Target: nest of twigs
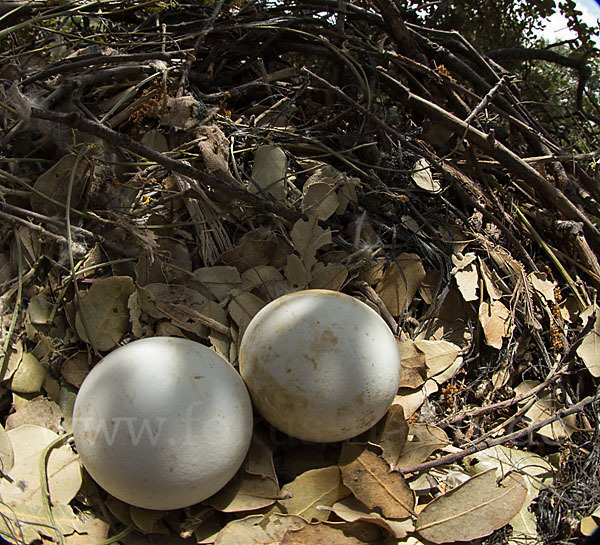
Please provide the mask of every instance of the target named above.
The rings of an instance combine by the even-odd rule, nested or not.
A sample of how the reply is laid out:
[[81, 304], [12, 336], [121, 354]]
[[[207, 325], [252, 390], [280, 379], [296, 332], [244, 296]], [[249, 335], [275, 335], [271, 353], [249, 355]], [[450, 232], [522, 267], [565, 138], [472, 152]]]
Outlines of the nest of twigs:
[[[472, 476], [476, 455], [488, 447], [523, 453], [549, 464], [551, 474], [533, 491], [522, 467], [528, 486], [528, 531], [506, 521], [492, 533], [464, 537], [498, 543], [523, 540], [563, 543], [581, 537], [580, 521], [591, 516], [600, 501], [597, 338], [600, 333], [595, 293], [600, 281], [599, 187], [594, 146], [598, 128], [576, 112], [568, 112], [579, 124], [578, 142], [573, 142], [543, 103], [524, 103], [521, 95], [535, 92], [456, 33], [410, 24], [391, 2], [321, 1], [179, 4], [175, 7], [108, 2], [101, 8], [32, 2], [5, 13], [0, 70], [3, 94], [0, 184], [0, 285], [3, 423], [11, 430], [24, 423], [54, 428], [26, 406], [42, 401], [56, 405], [55, 432], [70, 432], [69, 404], [88, 369], [117, 344], [156, 334], [181, 335], [214, 347], [235, 365], [239, 340], [253, 312], [277, 296], [299, 289], [322, 288], [347, 292], [376, 307], [399, 339], [406, 364], [396, 405], [402, 406], [409, 442], [425, 429], [438, 430], [446, 437], [420, 459], [386, 451], [385, 431], [370, 436], [370, 449], [416, 489], [419, 507]], [[213, 503], [149, 520], [126, 513], [114, 500], [86, 485], [68, 504], [77, 520], [99, 519], [106, 524], [104, 538], [132, 529], [156, 540], [156, 533], [197, 542], [230, 543], [223, 529], [250, 514], [263, 517], [275, 507], [286, 513], [280, 490], [260, 506], [227, 509]], [[270, 434], [277, 487], [294, 482], [304, 471], [336, 465], [341, 447], [301, 445]], [[132, 278], [121, 320], [109, 339], [89, 315], [93, 332], [79, 326], [84, 302], [112, 278]], [[31, 521], [5, 497], [3, 537], [19, 543], [58, 536], [55, 530], [23, 531]], [[331, 508], [311, 526], [348, 524], [347, 543], [374, 541], [351, 529], [352, 523]], [[16, 379], [27, 372], [24, 354], [33, 355], [44, 377], [35, 387]], [[378, 521], [379, 542], [402, 537]], [[412, 518], [419, 540], [433, 539], [419, 524], [416, 507]], [[152, 313], [131, 305], [135, 297], [154, 303]], [[272, 541], [299, 544], [292, 531]], [[70, 537], [92, 531], [88, 528], [58, 532]], [[385, 520], [384, 506], [366, 505]], [[447, 363], [434, 367], [441, 352]]]

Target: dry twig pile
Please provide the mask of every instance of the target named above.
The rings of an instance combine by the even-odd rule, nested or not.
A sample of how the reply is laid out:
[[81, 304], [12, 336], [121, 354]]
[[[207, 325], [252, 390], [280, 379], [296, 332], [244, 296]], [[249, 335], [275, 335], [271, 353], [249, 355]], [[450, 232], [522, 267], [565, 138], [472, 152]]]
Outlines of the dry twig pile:
[[56, 477], [62, 499], [26, 500], [3, 478], [0, 533], [22, 544], [42, 537], [74, 543], [94, 543], [111, 535], [133, 544], [131, 530], [185, 537], [200, 543], [359, 543], [422, 539], [438, 543], [477, 539], [557, 542], [586, 531], [600, 502], [598, 412], [600, 311], [595, 296], [600, 280], [599, 184], [594, 150], [595, 126], [582, 119], [579, 149], [566, 140], [541, 105], [526, 106], [516, 77], [456, 34], [405, 22], [391, 2], [226, 2], [222, 0], [199, 6], [182, 2], [170, 10], [118, 1], [89, 4], [5, 3], [1, 73], [3, 94], [0, 184], [1, 403], [8, 435], [3, 435], [3, 471], [11, 477], [9, 450], [20, 451], [46, 453], [55, 435], [23, 433], [23, 423], [62, 433], [70, 430], [70, 409], [81, 380], [104, 353], [129, 340], [154, 335], [180, 335], [208, 344], [236, 364], [238, 342], [251, 317], [270, 300], [295, 289], [320, 288], [348, 292], [376, 307], [399, 339], [404, 363], [401, 390], [386, 420], [365, 437], [347, 445], [311, 446], [283, 438], [259, 421], [249, 463], [226, 492], [186, 511], [156, 514], [128, 507], [64, 471]]

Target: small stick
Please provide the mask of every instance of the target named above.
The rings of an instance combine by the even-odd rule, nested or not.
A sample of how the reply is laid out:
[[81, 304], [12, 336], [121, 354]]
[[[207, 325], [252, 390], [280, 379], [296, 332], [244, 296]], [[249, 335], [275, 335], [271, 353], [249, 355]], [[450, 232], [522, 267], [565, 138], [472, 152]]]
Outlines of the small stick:
[[536, 423], [516, 432], [463, 449], [459, 452], [444, 456], [437, 459], [413, 466], [398, 470], [403, 474], [414, 473], [453, 463], [463, 459], [465, 457], [494, 446], [505, 444], [530, 434], [566, 416], [580, 412], [586, 406], [594, 402], [598, 402], [600, 396], [594, 395], [585, 398], [578, 403], [568, 408], [561, 409], [554, 415], [542, 421]]

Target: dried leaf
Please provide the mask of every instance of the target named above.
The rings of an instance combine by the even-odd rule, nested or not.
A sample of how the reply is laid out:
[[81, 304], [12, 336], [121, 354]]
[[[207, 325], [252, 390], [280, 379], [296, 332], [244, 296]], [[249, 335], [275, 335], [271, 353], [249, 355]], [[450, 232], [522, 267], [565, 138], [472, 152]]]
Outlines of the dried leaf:
[[218, 260], [218, 264], [231, 265], [235, 266], [240, 273], [242, 273], [250, 268], [262, 265], [271, 265], [277, 268], [285, 266], [287, 256], [291, 251], [289, 244], [281, 238], [277, 236], [269, 229], [264, 227], [260, 227], [242, 236], [237, 246], [231, 250], [223, 253]]
[[9, 437], [4, 427], [0, 424], [0, 470], [3, 474], [7, 474], [12, 468], [14, 464], [14, 454], [11, 442]]
[[329, 180], [325, 181], [311, 181], [310, 177], [304, 185], [303, 190], [302, 212], [308, 215], [314, 215], [320, 220], [325, 221], [331, 217], [336, 211], [339, 205], [338, 197], [335, 188], [335, 182], [331, 183]]
[[214, 266], [210, 267], [204, 267], [193, 271], [195, 280], [205, 286], [217, 301], [221, 301], [227, 297], [233, 289], [240, 289], [242, 285], [240, 274], [236, 268], [232, 266]]
[[240, 338], [253, 317], [257, 314], [259, 310], [265, 306], [265, 302], [256, 296], [250, 293], [241, 293], [241, 294], [233, 298], [228, 307], [228, 310], [231, 317], [238, 326], [240, 333]]
[[496, 470], [497, 479], [512, 471], [521, 474], [527, 487], [527, 497], [520, 511], [510, 522], [514, 534], [523, 537], [538, 539], [537, 526], [537, 519], [535, 515], [529, 508], [531, 504], [542, 489], [552, 484], [554, 469], [545, 459], [532, 453], [499, 445], [484, 450], [465, 458], [466, 466], [471, 473], [479, 473], [492, 468]]
[[219, 532], [215, 540], [215, 545], [232, 545], [275, 544], [280, 542], [288, 532], [302, 528], [307, 525], [306, 521], [297, 516], [285, 515], [273, 513], [267, 516], [261, 515], [252, 515], [244, 518], [231, 521]]
[[328, 509], [335, 513], [338, 517], [347, 522], [369, 522], [377, 525], [385, 529], [398, 539], [406, 537], [410, 532], [414, 531], [414, 526], [411, 519], [400, 521], [386, 519], [377, 513], [372, 512], [358, 500], [351, 496], [333, 505], [333, 507]]
[[340, 263], [329, 263], [325, 266], [321, 263], [317, 263], [313, 268], [313, 278], [309, 284], [310, 289], [316, 290], [319, 289], [323, 290], [340, 291], [345, 282], [348, 277], [348, 271], [345, 266]]
[[80, 387], [90, 370], [90, 367], [88, 361], [88, 354], [85, 352], [78, 352], [65, 360], [61, 367], [61, 375], [66, 382], [77, 388]]
[[546, 274], [541, 272], [533, 272], [528, 275], [528, 278], [535, 291], [546, 301], [556, 303], [555, 292], [555, 288], [557, 287], [557, 283], [548, 279]]
[[294, 247], [300, 256], [307, 271], [309, 271], [316, 262], [316, 253], [318, 249], [332, 242], [331, 231], [328, 227], [326, 230], [318, 225], [316, 216], [310, 216], [308, 221], [300, 219], [294, 225], [291, 232], [291, 237]]
[[152, 510], [142, 508], [134, 506], [130, 506], [130, 515], [131, 519], [136, 526], [145, 533], [167, 533], [165, 525], [160, 523], [161, 519], [165, 517], [167, 513], [166, 511]]
[[[538, 394], [538, 398], [534, 405], [523, 415], [533, 423], [537, 423], [553, 416], [558, 411], [564, 407], [564, 404], [560, 402], [552, 391], [544, 390]], [[568, 438], [578, 429], [576, 415], [568, 415], [545, 426], [535, 432], [553, 441], [561, 442]], [[514, 389], [517, 395], [526, 391], [534, 387], [538, 384], [536, 381], [526, 381]]]
[[35, 325], [48, 325], [51, 323], [52, 311], [52, 305], [44, 294], [41, 293], [31, 298], [27, 310], [28, 316], [31, 323]]
[[405, 417], [408, 419], [418, 410], [428, 397], [439, 390], [439, 385], [434, 379], [428, 379], [421, 388], [413, 392], [403, 390], [399, 390], [399, 394], [395, 397], [393, 404], [397, 404], [402, 406], [404, 411]]
[[402, 363], [399, 387], [406, 388], [415, 389], [423, 385], [427, 376], [427, 372], [426, 361], [424, 352], [417, 347], [414, 341], [411, 340], [398, 343]]
[[449, 439], [446, 433], [440, 428], [436, 426], [424, 423], [415, 423], [410, 425], [408, 433], [408, 439], [402, 452], [397, 461], [396, 467], [401, 469], [411, 467], [426, 461], [433, 452], [449, 444]]
[[371, 510], [375, 509], [381, 512], [384, 517], [399, 519], [406, 518], [414, 514], [415, 498], [413, 493], [401, 473], [390, 472], [388, 465], [382, 458], [356, 444], [344, 444], [340, 464], [343, 482], [361, 502]]
[[376, 437], [373, 442], [382, 448], [382, 455], [393, 471], [397, 466], [398, 461], [405, 446], [409, 431], [409, 427], [404, 416], [404, 412], [402, 406], [398, 405], [392, 405], [384, 418], [377, 424], [376, 431]]
[[476, 262], [477, 256], [473, 253], [469, 253], [464, 255], [460, 254], [453, 254], [452, 259], [454, 267], [452, 274], [455, 278], [459, 290], [465, 301], [474, 301], [478, 299], [477, 291], [479, 286], [479, 277]]
[[198, 123], [198, 116], [199, 102], [194, 97], [190, 95], [174, 97], [169, 95], [165, 95], [164, 100], [158, 110], [159, 120], [161, 125], [178, 129], [189, 129]]
[[[4, 501], [10, 505], [22, 502], [32, 505], [43, 505], [40, 480], [39, 462], [43, 451], [50, 443], [58, 438], [57, 434], [48, 429], [39, 426], [25, 425], [7, 432], [14, 451], [14, 465], [8, 473], [9, 480], [4, 479], [0, 480], [0, 495]], [[52, 504], [68, 504], [78, 492], [82, 482], [81, 468], [78, 459], [68, 445], [63, 445], [52, 450], [48, 456], [47, 473]]]
[[484, 261], [480, 258], [478, 258], [479, 263], [479, 267], [484, 283], [487, 292], [491, 300], [495, 301], [501, 298], [502, 294], [501, 290], [497, 288], [496, 283], [497, 279], [495, 273], [492, 272]]
[[288, 514], [298, 515], [308, 521], [314, 520], [325, 520], [329, 517], [327, 512], [317, 509], [320, 505], [330, 507], [339, 500], [349, 495], [349, 491], [342, 482], [340, 470], [337, 466], [326, 467], [326, 468], [310, 470], [300, 475], [293, 481], [282, 488], [282, 497], [291, 497], [279, 501]]
[[17, 428], [22, 425], [29, 424], [43, 427], [51, 430], [56, 433], [64, 431], [61, 425], [63, 416], [59, 406], [53, 401], [40, 397], [30, 401], [15, 412], [9, 415], [6, 421], [6, 429], [8, 430]]
[[433, 179], [429, 163], [425, 158], [420, 158], [415, 164], [413, 168], [412, 179], [415, 184], [420, 188], [431, 193], [439, 193], [441, 190], [441, 185], [437, 181]]
[[285, 270], [285, 276], [291, 287], [295, 290], [305, 289], [307, 287], [310, 280], [310, 275], [307, 271], [304, 265], [298, 256], [294, 254], [290, 254], [287, 258], [287, 264]]
[[279, 496], [279, 486], [273, 463], [273, 452], [260, 434], [255, 432], [244, 468], [222, 489], [204, 502], [220, 511], [227, 512], [233, 512], [257, 510], [272, 505]]
[[281, 273], [274, 267], [267, 265], [262, 265], [247, 270], [241, 275], [243, 291], [255, 291], [257, 296], [266, 301], [270, 301], [284, 295], [290, 291], [290, 286]]
[[502, 348], [503, 338], [510, 336], [511, 322], [511, 317], [509, 309], [504, 306], [500, 301], [494, 301], [491, 305], [487, 302], [482, 302], [479, 309], [479, 320], [482, 326], [484, 332], [486, 343], [490, 346], [498, 349]]
[[45, 507], [38, 503], [15, 501], [8, 504], [0, 501], [0, 536], [9, 542], [19, 545], [39, 541], [42, 536], [47, 536], [55, 540], [59, 531], [62, 536], [68, 536], [76, 531], [83, 532], [85, 527], [83, 523], [68, 505], [55, 505], [51, 507], [56, 529], [49, 527], [50, 521]]
[[300, 529], [287, 532], [281, 542], [281, 545], [364, 545], [373, 542], [381, 542], [381, 533], [378, 527], [370, 523], [356, 522], [354, 523], [316, 523], [307, 525]]
[[[287, 157], [284, 151], [278, 146], [266, 145], [258, 148], [255, 153], [252, 174], [252, 178], [262, 190], [270, 194], [275, 198], [279, 200], [285, 200], [288, 190], [286, 181], [287, 163]], [[253, 184], [249, 184], [249, 192], [256, 193], [257, 191]]]
[[591, 375], [596, 378], [600, 378], [600, 309], [596, 309], [595, 314], [595, 320], [594, 327], [585, 336], [582, 342], [576, 350], [576, 352], [586, 366]]
[[425, 272], [420, 258], [415, 254], [411, 254], [403, 253], [386, 269], [381, 282], [377, 285], [376, 290], [378, 294], [391, 314], [394, 316], [398, 316], [408, 308], [414, 296], [425, 276]]
[[436, 341], [422, 340], [417, 340], [415, 343], [416, 348], [423, 352], [425, 356], [427, 371], [427, 377], [430, 378], [438, 375], [447, 369], [454, 363], [460, 352], [460, 348], [454, 344], [443, 340]]
[[88, 545], [91, 543], [100, 543], [107, 539], [110, 529], [110, 525], [103, 520], [86, 516], [76, 533], [66, 536], [66, 545]]
[[22, 356], [21, 362], [13, 375], [9, 386], [11, 391], [24, 394], [40, 392], [46, 376], [46, 369], [32, 353], [25, 352]]
[[100, 351], [107, 351], [115, 347], [127, 330], [129, 324], [128, 299], [135, 289], [132, 279], [126, 276], [115, 276], [98, 280], [91, 287], [85, 296], [79, 299], [76, 320], [76, 329], [81, 339], [90, 344]]
[[[65, 207], [55, 204], [52, 200], [66, 206], [67, 194], [72, 173], [76, 163], [77, 156], [73, 154], [63, 155], [63, 157], [49, 169], [39, 176], [34, 185], [35, 192], [32, 192], [30, 198], [32, 210], [50, 216], [57, 216], [64, 217]], [[90, 163], [85, 159], [81, 159], [78, 164], [73, 179], [71, 202], [71, 207], [77, 207], [84, 194], [90, 169]]]
[[203, 315], [208, 299], [197, 291], [181, 285], [168, 285], [164, 283], [152, 283], [138, 289], [138, 293], [143, 297], [150, 294], [150, 302], [142, 301], [142, 309], [152, 316], [158, 318], [164, 317], [168, 319], [177, 327], [195, 334], [201, 337], [206, 337], [208, 333], [208, 327], [195, 318], [189, 311]]
[[247, 470], [242, 470], [223, 488], [205, 502], [207, 504], [222, 512], [240, 512], [260, 510], [275, 503], [279, 496], [279, 488], [276, 481], [271, 478], [261, 475], [250, 474]]
[[422, 510], [417, 519], [416, 530], [421, 537], [435, 543], [446, 543], [456, 541], [466, 541], [483, 537], [504, 526], [519, 512], [526, 498], [527, 489], [522, 476], [510, 473], [497, 487], [495, 470], [489, 470], [471, 478], [466, 482], [435, 499]]

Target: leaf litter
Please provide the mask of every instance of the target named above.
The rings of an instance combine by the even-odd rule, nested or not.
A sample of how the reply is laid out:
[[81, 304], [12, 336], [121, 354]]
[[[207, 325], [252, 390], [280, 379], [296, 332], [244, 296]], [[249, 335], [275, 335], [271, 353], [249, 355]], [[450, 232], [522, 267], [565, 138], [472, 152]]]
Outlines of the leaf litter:
[[[598, 414], [590, 409], [598, 400], [600, 314], [594, 293], [600, 240], [588, 204], [598, 199], [587, 161], [572, 157], [548, 136], [527, 147], [538, 130], [515, 118], [526, 108], [511, 92], [490, 97], [495, 118], [477, 109], [497, 77], [490, 73], [475, 85], [467, 70], [447, 75], [444, 48], [413, 54], [383, 24], [392, 3], [376, 2], [365, 11], [345, 12], [345, 35], [328, 27], [329, 36], [345, 40], [336, 54], [352, 67], [343, 86], [313, 58], [329, 59], [330, 50], [311, 41], [325, 29], [323, 18], [296, 18], [295, 8], [259, 7], [254, 11], [222, 1], [194, 7], [201, 35], [176, 22], [185, 2], [172, 9], [152, 2], [127, 8], [132, 19], [120, 21], [115, 11], [100, 16], [75, 3], [91, 27], [103, 28], [104, 45], [91, 47], [67, 11], [51, 13], [38, 3], [7, 14], [12, 45], [2, 56], [3, 92], [10, 107], [2, 120], [7, 162], [0, 170], [0, 342], [2, 427], [0, 431], [0, 535], [12, 543], [119, 541], [132, 545], [149, 536], [195, 543], [381, 543], [385, 541], [450, 543], [506, 535], [506, 541], [571, 539], [572, 527], [587, 536], [600, 521]], [[121, 344], [150, 335], [176, 335], [203, 342], [237, 365], [237, 346], [250, 320], [266, 303], [282, 295], [308, 287], [342, 291], [364, 300], [381, 314], [397, 336], [403, 362], [400, 390], [384, 420], [356, 440], [340, 445], [303, 445], [259, 423], [247, 461], [227, 487], [200, 505], [173, 512], [149, 512], [112, 499], [85, 478], [68, 436], [76, 391], [100, 357]], [[575, 168], [591, 200], [578, 203], [529, 166], [543, 148], [559, 170]], [[444, 146], [412, 133], [416, 122], [435, 113], [439, 136], [449, 127], [475, 149], [481, 164], [443, 153]], [[141, 24], [149, 16], [169, 30], [169, 39], [152, 45], [132, 31], [129, 44], [117, 43], [120, 25]], [[74, 39], [55, 48], [43, 41], [52, 30], [33, 27], [37, 16], [68, 27]], [[490, 144], [495, 122], [509, 124], [521, 142], [512, 149]], [[255, 54], [262, 40], [297, 51], [264, 60]], [[400, 73], [425, 79], [432, 90], [424, 97], [407, 88]], [[476, 126], [489, 131], [485, 140], [478, 128], [460, 124], [464, 113], [451, 110], [458, 104], [480, 114]], [[443, 38], [420, 27], [410, 28], [422, 43], [443, 44]], [[14, 46], [34, 56], [17, 79]], [[376, 53], [355, 20], [385, 40]], [[565, 222], [573, 234], [567, 242], [580, 253], [563, 260]], [[93, 82], [78, 57], [100, 67]], [[50, 498], [42, 494], [40, 464], [47, 474]], [[459, 100], [440, 99], [450, 85]], [[139, 63], [135, 56], [142, 50], [155, 60]], [[389, 123], [401, 104], [404, 121]], [[62, 94], [72, 82], [79, 95]]]

